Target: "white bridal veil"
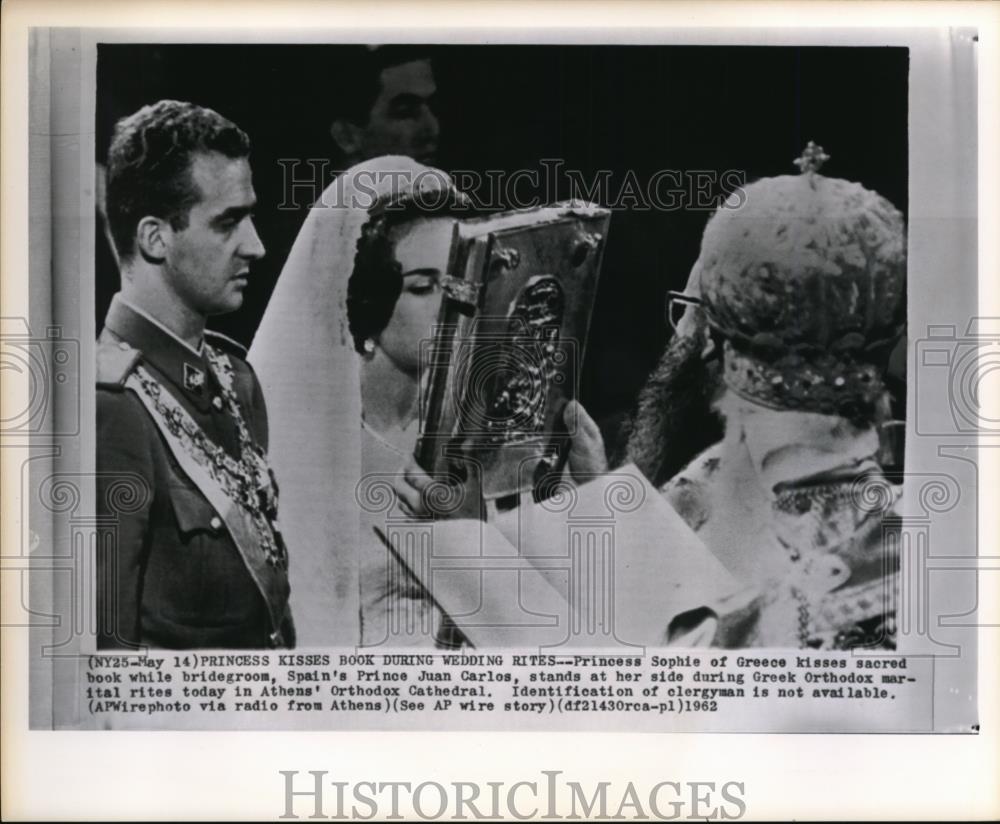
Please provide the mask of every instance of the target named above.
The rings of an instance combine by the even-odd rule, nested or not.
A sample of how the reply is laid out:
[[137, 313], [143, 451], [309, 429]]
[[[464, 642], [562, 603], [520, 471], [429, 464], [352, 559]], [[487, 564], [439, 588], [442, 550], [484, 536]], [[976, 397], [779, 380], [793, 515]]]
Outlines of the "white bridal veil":
[[283, 269], [252, 344], [249, 359], [261, 380], [268, 411], [270, 436], [269, 457], [280, 488], [280, 524], [289, 548], [291, 600], [299, 647], [353, 646], [360, 643], [358, 560], [360, 508], [355, 496], [362, 476], [360, 363], [349, 332], [346, 299], [357, 243], [373, 208], [418, 194], [428, 194], [453, 188], [448, 175], [401, 156], [388, 156], [361, 163], [337, 177], [310, 210]]

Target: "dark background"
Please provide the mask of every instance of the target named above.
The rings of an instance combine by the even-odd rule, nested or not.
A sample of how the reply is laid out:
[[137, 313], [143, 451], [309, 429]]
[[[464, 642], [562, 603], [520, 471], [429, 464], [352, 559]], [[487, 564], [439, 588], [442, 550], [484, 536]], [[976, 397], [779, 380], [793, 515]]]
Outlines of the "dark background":
[[[447, 170], [542, 169], [541, 159], [559, 159], [591, 180], [599, 169], [611, 170], [610, 192], [618, 192], [631, 169], [642, 186], [657, 170], [741, 170], [747, 179], [797, 172], [791, 162], [812, 139], [832, 156], [823, 173], [856, 181], [887, 196], [905, 215], [907, 203], [907, 50], [902, 48], [817, 47], [487, 46], [436, 46], [433, 52], [441, 136], [437, 165]], [[97, 155], [103, 162], [115, 120], [162, 97], [189, 100], [215, 109], [248, 131], [259, 204], [255, 221], [268, 255], [253, 268], [244, 307], [233, 315], [211, 319], [211, 326], [249, 344], [307, 208], [280, 210], [284, 173], [278, 158], [330, 158], [330, 174], [341, 165], [328, 132], [331, 100], [352, 78], [351, 47], [300, 45], [112, 45], [98, 46]], [[612, 220], [584, 368], [581, 398], [611, 440], [669, 337], [665, 292], [683, 288], [696, 257], [708, 210], [617, 210]], [[119, 279], [109, 252], [98, 237], [96, 309], [98, 329]]]

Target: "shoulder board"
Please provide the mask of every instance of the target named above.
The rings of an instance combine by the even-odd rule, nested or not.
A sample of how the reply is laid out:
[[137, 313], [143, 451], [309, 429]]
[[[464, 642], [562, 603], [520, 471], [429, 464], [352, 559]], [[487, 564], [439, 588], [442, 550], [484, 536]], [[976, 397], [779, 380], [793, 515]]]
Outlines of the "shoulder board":
[[248, 353], [247, 349], [237, 341], [225, 335], [215, 331], [205, 330], [204, 335], [206, 341], [214, 347], [228, 354], [236, 355], [238, 357], [245, 360]]
[[141, 359], [142, 355], [141, 351], [124, 342], [107, 341], [98, 343], [96, 348], [97, 356], [97, 365], [96, 380], [98, 388], [123, 390], [125, 381], [136, 365]]

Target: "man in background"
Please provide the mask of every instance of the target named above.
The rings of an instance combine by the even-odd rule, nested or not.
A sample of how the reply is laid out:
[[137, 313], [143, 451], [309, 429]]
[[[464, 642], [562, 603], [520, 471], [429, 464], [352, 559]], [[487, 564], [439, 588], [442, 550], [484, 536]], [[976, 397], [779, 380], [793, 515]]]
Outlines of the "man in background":
[[335, 96], [330, 133], [343, 159], [342, 168], [350, 167], [363, 160], [384, 155], [405, 155], [427, 165], [434, 165], [438, 148], [440, 125], [434, 109], [436, 86], [430, 54], [426, 47], [391, 45], [359, 49], [357, 61], [352, 61], [350, 75]]

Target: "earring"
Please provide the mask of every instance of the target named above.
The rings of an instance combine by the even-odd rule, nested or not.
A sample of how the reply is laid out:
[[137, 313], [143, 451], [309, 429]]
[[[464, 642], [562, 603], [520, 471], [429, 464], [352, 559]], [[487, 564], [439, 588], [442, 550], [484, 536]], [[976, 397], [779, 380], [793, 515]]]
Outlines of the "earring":
[[375, 349], [375, 343], [370, 337], [364, 341], [363, 346], [364, 352], [366, 355], [370, 355], [374, 353]]

